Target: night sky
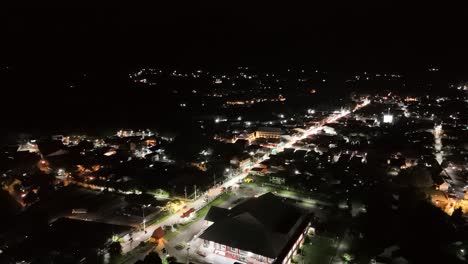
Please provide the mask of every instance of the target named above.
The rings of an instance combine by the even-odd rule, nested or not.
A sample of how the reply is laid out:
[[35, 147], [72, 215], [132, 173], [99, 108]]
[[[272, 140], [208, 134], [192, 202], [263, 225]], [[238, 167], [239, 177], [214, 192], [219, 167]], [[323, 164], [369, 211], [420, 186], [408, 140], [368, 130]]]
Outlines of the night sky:
[[387, 2], [377, 5], [353, 4], [305, 5], [244, 4], [239, 2], [229, 5], [196, 4], [186, 5], [180, 4], [133, 8], [129, 7], [92, 9], [80, 8], [21, 8], [1, 10], [1, 23], [3, 38], [8, 48], [3, 50], [11, 62], [38, 60], [37, 64], [52, 63], [91, 65], [127, 65], [131, 63], [215, 65], [252, 64], [278, 65], [291, 64], [317, 65], [336, 70], [350, 70], [376, 68], [399, 70], [433, 64], [462, 72], [466, 71], [467, 52], [465, 47], [466, 29], [465, 8], [425, 4], [418, 6], [398, 5]]
[[[156, 6], [92, 8], [50, 7], [29, 7], [1, 8], [0, 13], [0, 30], [3, 47], [0, 51], [0, 84], [2, 91], [1, 117], [7, 130], [52, 127], [61, 128], [66, 121], [80, 127], [90, 119], [96, 119], [98, 123], [111, 117], [108, 113], [98, 112], [105, 107], [110, 94], [121, 95], [116, 105], [127, 106], [131, 97], [121, 92], [127, 89], [128, 72], [144, 66], [201, 67], [212, 69], [232, 68], [242, 65], [281, 69], [292, 66], [317, 67], [323, 71], [350, 73], [361, 71], [410, 73], [426, 70], [430, 67], [439, 67], [449, 78], [460, 79], [468, 72], [468, 50], [466, 46], [466, 8], [455, 6], [426, 5], [422, 6], [395, 5], [388, 2], [379, 5], [351, 4], [268, 5], [236, 2], [229, 5], [193, 4], [169, 4]], [[84, 73], [96, 79], [92, 86], [70, 90], [68, 85], [81, 78]], [[125, 110], [115, 112], [116, 119], [132, 119]]]

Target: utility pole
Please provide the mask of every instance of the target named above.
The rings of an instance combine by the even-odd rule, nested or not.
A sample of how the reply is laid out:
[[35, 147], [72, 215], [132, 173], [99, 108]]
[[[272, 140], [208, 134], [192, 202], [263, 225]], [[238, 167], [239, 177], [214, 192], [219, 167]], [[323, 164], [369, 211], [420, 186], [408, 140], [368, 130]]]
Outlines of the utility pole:
[[303, 250], [304, 252], [304, 248], [300, 249], [301, 251], [300, 252], [301, 260], [302, 264], [304, 264], [304, 258], [305, 256]]
[[194, 186], [194, 200], [198, 199], [197, 198], [197, 188], [195, 184]]
[[187, 258], [186, 263], [189, 264], [189, 256], [190, 244], [188, 244], [187, 249]]
[[184, 192], [186, 201], [187, 199], [187, 188], [188, 187], [184, 186]]

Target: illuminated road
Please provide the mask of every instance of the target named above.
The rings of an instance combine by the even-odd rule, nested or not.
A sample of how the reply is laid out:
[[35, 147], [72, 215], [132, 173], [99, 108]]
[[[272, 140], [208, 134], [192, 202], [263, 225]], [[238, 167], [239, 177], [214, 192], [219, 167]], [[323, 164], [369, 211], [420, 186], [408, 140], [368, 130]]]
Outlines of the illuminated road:
[[[133, 249], [140, 244], [140, 242], [148, 240], [156, 228], [160, 226], [177, 224], [180, 220], [182, 215], [185, 210], [178, 211], [180, 212], [175, 213], [160, 223], [147, 226], [147, 232], [139, 231], [132, 233], [133, 241], [134, 242], [126, 241], [122, 243], [123, 253], [126, 253]], [[357, 106], [351, 111], [343, 111], [337, 114], [331, 116], [325, 119], [320, 126], [315, 126], [310, 128], [301, 136], [297, 136], [288, 141], [282, 149], [277, 150], [280, 152], [284, 150], [284, 148], [289, 148], [296, 142], [316, 133], [323, 128], [327, 124], [335, 122], [340, 119], [345, 117], [354, 112], [368, 105], [371, 102], [367, 100]], [[269, 158], [269, 154], [265, 156], [244, 169], [245, 172], [235, 175], [218, 187], [210, 189], [206, 194], [211, 200], [222, 192], [222, 188], [228, 188], [238, 183], [248, 175], [248, 171], [258, 165], [265, 160]], [[197, 212], [206, 203], [204, 199], [205, 194], [199, 196], [199, 198], [191, 202], [187, 203], [187, 208], [195, 208]]]

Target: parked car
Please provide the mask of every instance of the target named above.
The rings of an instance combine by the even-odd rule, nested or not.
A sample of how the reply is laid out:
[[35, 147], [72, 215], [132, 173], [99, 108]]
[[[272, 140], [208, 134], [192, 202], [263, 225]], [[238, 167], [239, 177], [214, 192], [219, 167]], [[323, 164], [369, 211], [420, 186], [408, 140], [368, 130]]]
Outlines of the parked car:
[[177, 250], [181, 250], [185, 248], [185, 245], [181, 243], [177, 244], [174, 248]]

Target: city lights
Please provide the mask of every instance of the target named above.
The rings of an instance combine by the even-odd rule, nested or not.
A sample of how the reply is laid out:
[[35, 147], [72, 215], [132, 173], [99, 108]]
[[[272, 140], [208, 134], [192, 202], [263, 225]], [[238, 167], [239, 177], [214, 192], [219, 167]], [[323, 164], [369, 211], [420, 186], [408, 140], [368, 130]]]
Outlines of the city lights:
[[[9, 54], [0, 64], [4, 132], [0, 148], [1, 263], [33, 263], [38, 260], [75, 263], [250, 263], [254, 264], [291, 263], [447, 263], [467, 261], [468, 181], [468, 75], [464, 74], [468, 60], [462, 46], [456, 48], [453, 43], [463, 43], [464, 34], [448, 34], [444, 31], [463, 32], [465, 23], [446, 23], [431, 28], [430, 41], [414, 33], [415, 22], [441, 17], [442, 7], [430, 11], [424, 3], [418, 12], [407, 13], [406, 6], [384, 5], [380, 8], [352, 3], [348, 6], [318, 7], [260, 7], [227, 4], [219, 9], [208, 4], [190, 8], [180, 4], [176, 8], [103, 10], [63, 8], [1, 9], [8, 19], [2, 32]], [[448, 13], [462, 21], [466, 12], [452, 6]], [[413, 47], [424, 47], [415, 53]]]

